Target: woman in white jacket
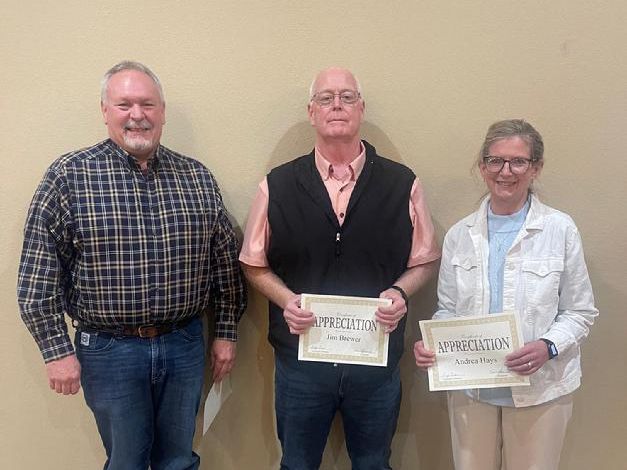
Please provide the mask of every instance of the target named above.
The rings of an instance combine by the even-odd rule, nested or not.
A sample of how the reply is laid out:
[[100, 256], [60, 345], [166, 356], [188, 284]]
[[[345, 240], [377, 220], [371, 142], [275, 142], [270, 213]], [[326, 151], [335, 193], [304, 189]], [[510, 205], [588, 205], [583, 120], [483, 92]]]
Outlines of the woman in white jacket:
[[[455, 469], [463, 470], [557, 470], [565, 432], [572, 410], [572, 393], [580, 384], [580, 346], [597, 314], [578, 229], [569, 216], [541, 203], [532, 191], [532, 183], [542, 170], [544, 145], [540, 134], [525, 120], [506, 120], [490, 125], [476, 164], [490, 192], [477, 211], [455, 224], [445, 236], [438, 286], [439, 305], [434, 317], [440, 319], [511, 311], [517, 314], [526, 345], [507, 356], [506, 366], [516, 373], [529, 376], [531, 385], [526, 387], [462, 390], [447, 393]], [[436, 356], [419, 341], [414, 346], [416, 365], [425, 370], [433, 365]]]

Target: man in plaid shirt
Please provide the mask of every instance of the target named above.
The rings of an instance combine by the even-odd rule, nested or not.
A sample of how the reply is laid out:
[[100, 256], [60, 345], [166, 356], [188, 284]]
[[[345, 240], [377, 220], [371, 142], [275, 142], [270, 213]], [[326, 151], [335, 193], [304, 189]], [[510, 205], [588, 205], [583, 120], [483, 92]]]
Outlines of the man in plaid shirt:
[[[92, 409], [107, 455], [106, 469], [197, 469], [200, 461], [191, 448], [202, 388], [205, 351], [200, 313], [208, 306], [215, 311], [215, 337], [211, 350], [214, 381], [220, 381], [229, 373], [234, 363], [238, 321], [246, 306], [246, 293], [237, 258], [238, 245], [213, 175], [200, 163], [163, 147], [159, 142], [165, 118], [165, 104], [159, 79], [144, 65], [134, 62], [120, 62], [106, 73], [102, 82], [101, 107], [110, 138], [91, 147], [65, 154], [50, 165], [35, 194], [28, 214], [18, 280], [18, 298], [23, 319], [44, 357], [50, 388], [61, 394], [76, 394], [82, 384], [87, 405]], [[69, 338], [64, 315], [68, 314], [76, 328], [75, 347]]]

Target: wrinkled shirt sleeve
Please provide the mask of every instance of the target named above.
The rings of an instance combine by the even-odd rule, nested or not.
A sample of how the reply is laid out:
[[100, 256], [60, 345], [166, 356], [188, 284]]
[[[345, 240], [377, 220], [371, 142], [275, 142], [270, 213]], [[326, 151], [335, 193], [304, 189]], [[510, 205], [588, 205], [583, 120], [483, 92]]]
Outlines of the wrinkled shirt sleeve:
[[69, 280], [69, 271], [67, 267], [73, 255], [68, 191], [61, 177], [52, 170], [48, 170], [35, 193], [28, 212], [24, 230], [24, 239], [18, 275], [17, 295], [22, 319], [36, 342], [46, 363], [73, 354], [74, 350], [65, 324], [64, 286]]
[[215, 338], [232, 341], [237, 341], [237, 329], [238, 323], [247, 306], [247, 292], [240, 266], [237, 259], [238, 243], [236, 236], [223, 204], [217, 185], [214, 180], [215, 194], [214, 196], [218, 205], [216, 227], [213, 234], [211, 242], [210, 269], [211, 285], [211, 304], [215, 313]]

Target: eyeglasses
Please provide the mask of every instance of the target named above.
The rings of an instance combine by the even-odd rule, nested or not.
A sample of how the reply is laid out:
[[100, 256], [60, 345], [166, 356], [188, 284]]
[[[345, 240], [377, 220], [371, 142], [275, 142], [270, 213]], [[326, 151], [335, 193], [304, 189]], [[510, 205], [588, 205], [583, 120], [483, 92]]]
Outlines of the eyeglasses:
[[510, 159], [506, 159], [501, 157], [491, 156], [483, 156], [483, 162], [488, 172], [493, 173], [499, 173], [508, 162], [511, 173], [519, 175], [523, 174], [527, 172], [531, 164], [537, 161], [537, 159], [530, 159], [521, 157], [517, 157]]
[[338, 96], [341, 102], [346, 105], [352, 105], [356, 103], [360, 98], [360, 93], [356, 91], [349, 90], [345, 90], [337, 93], [327, 92], [326, 91], [317, 93], [312, 96], [311, 100], [317, 104], [322, 107], [327, 107], [331, 105], [334, 101], [336, 96]]

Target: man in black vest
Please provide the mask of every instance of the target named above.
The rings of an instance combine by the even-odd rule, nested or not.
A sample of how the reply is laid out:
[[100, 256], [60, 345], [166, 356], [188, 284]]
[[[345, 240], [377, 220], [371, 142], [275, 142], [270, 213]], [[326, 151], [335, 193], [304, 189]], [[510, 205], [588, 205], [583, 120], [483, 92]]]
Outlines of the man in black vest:
[[[250, 213], [240, 259], [249, 282], [270, 300], [270, 320], [269, 339], [276, 352], [275, 403], [278, 435], [283, 449], [281, 469], [310, 470], [319, 467], [333, 417], [338, 410], [342, 416], [347, 448], [354, 470], [389, 470], [390, 447], [396, 426], [401, 397], [399, 362], [402, 351], [408, 297], [418, 290], [432, 275], [440, 253], [435, 241], [434, 231], [419, 181], [409, 168], [378, 156], [374, 147], [358, 137], [365, 107], [358, 81], [347, 69], [331, 68], [320, 72], [312, 84], [308, 109], [309, 119], [316, 132], [316, 147], [311, 153], [273, 169], [261, 183]], [[391, 298], [391, 306], [378, 308], [376, 319], [390, 335], [387, 367], [298, 361], [298, 337], [314, 324], [314, 313], [300, 308], [300, 293]]]

